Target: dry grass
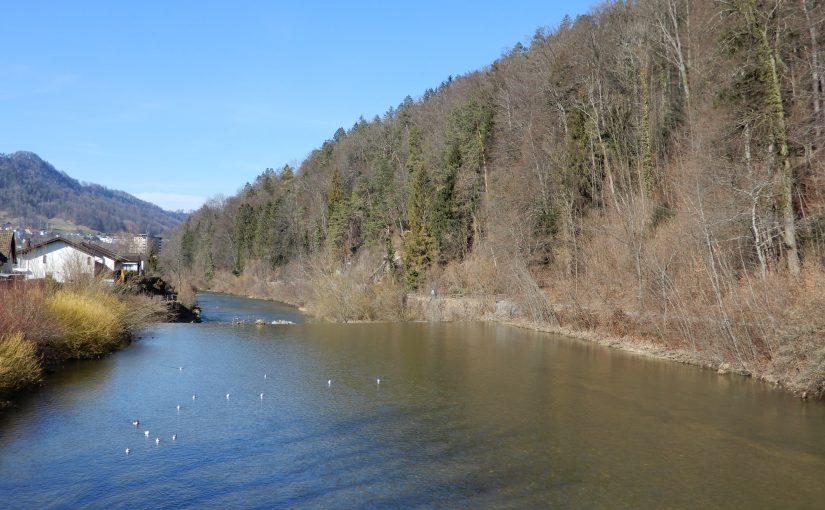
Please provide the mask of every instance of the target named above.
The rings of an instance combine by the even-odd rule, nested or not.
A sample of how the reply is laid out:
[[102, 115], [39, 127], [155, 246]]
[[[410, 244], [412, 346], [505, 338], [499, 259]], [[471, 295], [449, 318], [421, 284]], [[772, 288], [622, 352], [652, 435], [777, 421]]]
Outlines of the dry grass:
[[40, 381], [42, 369], [35, 344], [25, 339], [20, 332], [0, 336], [0, 404], [4, 400], [13, 396], [15, 392], [38, 383]]

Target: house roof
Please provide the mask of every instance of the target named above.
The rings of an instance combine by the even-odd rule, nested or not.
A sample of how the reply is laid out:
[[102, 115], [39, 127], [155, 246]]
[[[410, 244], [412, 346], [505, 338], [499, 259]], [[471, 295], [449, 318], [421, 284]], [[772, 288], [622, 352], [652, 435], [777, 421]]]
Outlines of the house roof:
[[77, 241], [60, 237], [56, 237], [40, 243], [35, 244], [21, 251], [20, 254], [25, 254], [53, 243], [61, 242], [71, 246], [92, 256], [100, 256], [109, 258], [118, 262], [124, 262], [130, 260], [125, 257], [118, 254], [112, 251], [95, 244], [83, 241]]
[[16, 260], [14, 236], [14, 232], [9, 230], [0, 231], [0, 263], [6, 263], [11, 259], [14, 263]]

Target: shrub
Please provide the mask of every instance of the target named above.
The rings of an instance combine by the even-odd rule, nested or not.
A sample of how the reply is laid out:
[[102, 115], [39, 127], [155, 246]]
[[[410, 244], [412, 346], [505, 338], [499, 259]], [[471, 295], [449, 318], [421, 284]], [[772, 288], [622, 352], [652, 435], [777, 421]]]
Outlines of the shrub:
[[92, 291], [84, 293], [61, 290], [52, 295], [47, 301], [48, 309], [57, 321], [63, 334], [62, 340], [56, 347], [63, 357], [77, 359], [99, 357], [117, 348], [126, 335], [126, 329], [123, 319], [126, 313], [126, 306], [112, 294], [104, 291]]
[[146, 328], [157, 322], [164, 322], [170, 320], [170, 312], [164, 300], [159, 298], [153, 298], [143, 295], [123, 294], [118, 297], [123, 305], [123, 309], [122, 320], [124, 329], [129, 333]]
[[507, 268], [499, 268], [494, 260], [484, 254], [478, 254], [474, 252], [465, 261], [449, 263], [440, 275], [433, 271], [435, 277], [430, 286], [438, 289], [442, 295], [454, 295], [458, 296], [471, 295], [493, 295], [506, 292], [506, 283], [501, 276]]
[[608, 323], [608, 330], [613, 336], [622, 337], [627, 336], [631, 329], [632, 322], [629, 316], [624, 311], [617, 307], [610, 316]]
[[41, 372], [40, 363], [36, 353], [36, 347], [34, 343], [25, 339], [21, 333], [17, 332], [12, 334], [0, 336], [0, 400], [6, 399], [19, 390], [40, 382]]
[[24, 334], [28, 340], [39, 344], [45, 344], [59, 337], [60, 331], [56, 322], [49, 314], [45, 304], [52, 290], [45, 285], [26, 282], [7, 286], [0, 286], [0, 333], [7, 335], [19, 332]]

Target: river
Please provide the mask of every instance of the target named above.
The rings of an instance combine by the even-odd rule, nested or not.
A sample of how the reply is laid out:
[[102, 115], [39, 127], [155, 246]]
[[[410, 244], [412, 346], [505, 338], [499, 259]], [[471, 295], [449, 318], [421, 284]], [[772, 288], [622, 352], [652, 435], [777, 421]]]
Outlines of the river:
[[[301, 313], [284, 305], [216, 294], [201, 294], [204, 324], [161, 324], [145, 332], [131, 346], [103, 360], [76, 363], [49, 377], [47, 385], [0, 419], [0, 495], [2, 508], [396, 508], [401, 507], [528, 508], [545, 507], [626, 508], [815, 508], [825, 502], [825, 404], [801, 401], [769, 386], [745, 378], [654, 360], [570, 339], [489, 323], [417, 323], [248, 325], [253, 319], [302, 321]], [[247, 320], [246, 327], [232, 326], [235, 316]]]

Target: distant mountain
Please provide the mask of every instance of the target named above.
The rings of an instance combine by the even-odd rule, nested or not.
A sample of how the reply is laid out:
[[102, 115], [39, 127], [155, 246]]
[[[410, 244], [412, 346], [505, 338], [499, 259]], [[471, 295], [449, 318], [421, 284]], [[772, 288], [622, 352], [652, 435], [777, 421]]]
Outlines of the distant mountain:
[[0, 215], [17, 222], [35, 225], [50, 223], [83, 226], [103, 232], [159, 233], [178, 224], [185, 219], [186, 214], [179, 212], [171, 212], [122, 191], [112, 190], [100, 185], [81, 183], [55, 168], [35, 154], [28, 152], [17, 152], [9, 155], [0, 154]]

